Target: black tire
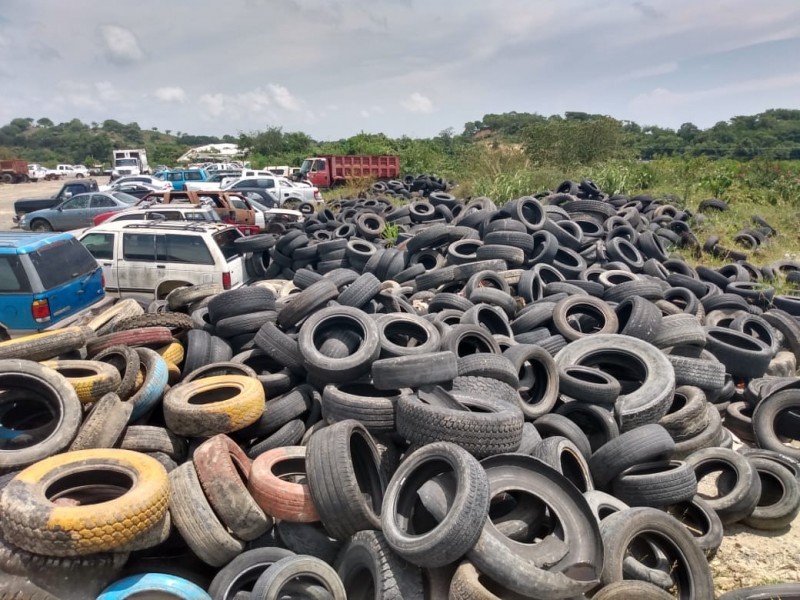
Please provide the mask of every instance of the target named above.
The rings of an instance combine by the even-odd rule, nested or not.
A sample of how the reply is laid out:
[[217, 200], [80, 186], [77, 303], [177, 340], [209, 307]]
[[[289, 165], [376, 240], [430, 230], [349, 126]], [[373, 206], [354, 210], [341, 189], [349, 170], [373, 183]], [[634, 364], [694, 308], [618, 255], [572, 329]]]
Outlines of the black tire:
[[724, 535], [723, 524], [715, 510], [711, 507], [707, 501], [698, 495], [691, 500], [666, 507], [666, 511], [686, 526], [693, 535], [698, 545], [705, 554], [709, 561], [713, 559], [722, 543]]
[[266, 438], [250, 446], [247, 452], [248, 458], [254, 460], [260, 455], [272, 449], [290, 446], [298, 445], [301, 441], [306, 432], [304, 421], [295, 419], [288, 422]]
[[[315, 580], [314, 588], [322, 587], [320, 598], [328, 598], [332, 600], [347, 600], [347, 596], [342, 582], [332, 567], [315, 557], [299, 555], [301, 556], [291, 556], [280, 560], [263, 572], [254, 585], [251, 597], [259, 599], [279, 598], [283, 596], [282, 592], [287, 593], [293, 585], [299, 585], [292, 581], [301, 576], [304, 580], [302, 585], [309, 580]], [[302, 593], [302, 597], [309, 597], [309, 593]]]
[[479, 353], [459, 358], [457, 362], [458, 372], [458, 376], [471, 376], [486, 377], [499, 380], [516, 389], [520, 386], [518, 371], [513, 363], [506, 357], [502, 355]]
[[[556, 303], [552, 315], [554, 328], [568, 340], [571, 341], [591, 335], [617, 333], [619, 324], [615, 312], [601, 299], [588, 296], [570, 296]], [[582, 331], [583, 326], [592, 328], [586, 332]]]
[[673, 595], [651, 583], [645, 581], [629, 580], [622, 580], [604, 586], [596, 593], [592, 597], [593, 600], [670, 600], [674, 598]]
[[[522, 434], [523, 416], [517, 407], [491, 397], [456, 396], [456, 402], [451, 399], [443, 403], [429, 404], [412, 395], [401, 396], [397, 403], [396, 415], [397, 431], [403, 438], [413, 443], [426, 444], [443, 441], [456, 444], [477, 457], [516, 451], [519, 447]], [[437, 400], [429, 397], [428, 402]]]
[[171, 494], [169, 509], [175, 526], [194, 553], [207, 564], [218, 567], [229, 562], [244, 550], [244, 543], [232, 537], [220, 522], [206, 499], [192, 463], [188, 461], [169, 473]]
[[185, 356], [183, 366], [183, 372], [187, 374], [210, 362], [211, 342], [212, 336], [207, 332], [202, 330], [194, 329], [187, 333]]
[[276, 526], [279, 542], [293, 552], [301, 555], [305, 554], [316, 557], [329, 564], [333, 565], [343, 545], [340, 541], [329, 538], [320, 523], [297, 523], [286, 521], [279, 521]]
[[[428, 568], [444, 566], [460, 558], [472, 548], [480, 536], [489, 507], [489, 487], [486, 473], [480, 463], [461, 447], [445, 442], [428, 444], [413, 453], [402, 462], [389, 483], [384, 499], [381, 522], [386, 541], [392, 549], [411, 563]], [[444, 463], [448, 464], [455, 479], [455, 490], [447, 512], [433, 530], [420, 534], [413, 534], [410, 523], [411, 511], [417, 500], [417, 492], [430, 478], [440, 474]]]
[[662, 317], [659, 309], [651, 302], [639, 296], [632, 296], [621, 301], [615, 308], [619, 326], [619, 333], [649, 342], [653, 341], [660, 331]]
[[753, 528], [761, 530], [781, 530], [790, 526], [800, 512], [800, 485], [792, 472], [781, 465], [769, 459], [756, 457], [748, 458], [756, 471], [761, 482], [761, 494], [757, 505], [750, 515], [743, 519], [743, 523]]
[[682, 461], [640, 463], [626, 470], [613, 481], [613, 494], [631, 506], [641, 506], [664, 507], [669, 505], [687, 501], [694, 497], [697, 492], [697, 482], [692, 466]]
[[351, 419], [355, 419], [361, 423], [372, 433], [389, 433], [395, 431], [395, 406], [401, 394], [401, 390], [379, 390], [368, 383], [357, 383], [329, 384], [324, 388], [322, 398], [322, 409], [323, 417], [330, 423]]
[[356, 308], [361, 308], [365, 305], [380, 292], [381, 286], [381, 282], [372, 273], [364, 273], [342, 291], [337, 298], [339, 304]]
[[275, 297], [271, 291], [264, 287], [252, 286], [228, 291], [218, 294], [212, 298], [208, 305], [209, 321], [214, 324], [223, 319], [239, 315], [244, 315], [259, 311], [270, 310], [275, 310]]
[[[422, 573], [420, 569], [397, 556], [387, 543], [382, 533], [375, 531], [360, 531], [354, 535], [344, 547], [336, 562], [336, 569], [344, 585], [349, 600], [424, 600]], [[365, 579], [365, 575], [371, 579], [371, 586]]]
[[776, 599], [791, 600], [795, 600], [800, 597], [800, 583], [791, 582], [786, 583], [772, 584], [742, 588], [728, 592], [719, 596], [718, 600], [772, 600]]
[[559, 390], [561, 394], [582, 402], [605, 405], [613, 405], [620, 393], [621, 389], [620, 383], [612, 376], [598, 369], [580, 366], [567, 366], [559, 370]]
[[122, 436], [133, 409], [131, 404], [121, 401], [117, 394], [110, 393], [105, 395], [93, 405], [69, 448], [70, 451], [98, 448], [113, 448]]
[[596, 451], [611, 440], [620, 436], [618, 426], [611, 410], [601, 406], [577, 402], [569, 402], [562, 405], [556, 410], [556, 414], [564, 416], [577, 425], [585, 435], [590, 444], [592, 453]]
[[700, 388], [690, 386], [683, 386], [676, 388], [671, 405], [667, 413], [659, 422], [668, 432], [673, 439], [677, 442], [692, 438], [704, 430], [708, 424], [708, 419], [706, 410], [707, 404], [706, 397]]
[[429, 321], [418, 316], [399, 313], [392, 313], [378, 318], [378, 331], [381, 348], [381, 358], [387, 358], [400, 356], [424, 354], [438, 351], [441, 343], [441, 336], [438, 329]]
[[526, 419], [534, 419], [550, 412], [558, 399], [559, 393], [559, 379], [557, 366], [551, 355], [538, 345], [520, 344], [509, 348], [502, 355], [510, 360], [518, 372], [520, 381], [519, 392], [519, 405]]
[[534, 426], [544, 439], [554, 436], [561, 436], [566, 438], [573, 442], [580, 452], [583, 457], [587, 460], [592, 456], [591, 444], [585, 434], [577, 424], [561, 414], [551, 413], [538, 418], [534, 422]]
[[254, 338], [254, 342], [257, 347], [267, 355], [279, 364], [297, 373], [304, 373], [303, 357], [299, 349], [297, 341], [291, 338], [278, 328], [276, 324], [268, 321], [259, 329]]
[[[558, 366], [576, 365], [595, 366], [602, 364], [612, 366], [611, 374], [615, 376], [623, 386], [623, 393], [619, 397], [615, 406], [620, 431], [626, 431], [647, 423], [657, 422], [667, 411], [671, 402], [674, 390], [674, 370], [664, 354], [652, 345], [636, 338], [611, 334], [596, 334], [572, 342], [557, 354], [555, 361]], [[625, 380], [631, 378], [637, 381], [637, 385], [627, 394]]]
[[264, 410], [259, 420], [236, 433], [236, 437], [242, 439], [259, 438], [271, 435], [283, 427], [289, 422], [300, 418], [311, 409], [313, 392], [313, 387], [304, 384], [296, 387], [291, 391], [266, 401]]
[[377, 389], [386, 390], [397, 389], [403, 387], [419, 387], [427, 385], [450, 382], [458, 376], [458, 364], [455, 354], [446, 351], [423, 354], [408, 355], [377, 360], [372, 365], [372, 375], [373, 383]]
[[682, 460], [691, 454], [701, 449], [719, 445], [723, 440], [723, 433], [722, 420], [719, 411], [715, 405], [709, 403], [706, 407], [706, 412], [708, 423], [707, 427], [695, 436], [675, 443], [675, 448], [673, 454], [673, 458]]
[[659, 332], [654, 338], [651, 343], [661, 349], [681, 346], [694, 346], [702, 348], [706, 343], [706, 335], [702, 327], [699, 319], [694, 315], [682, 313], [672, 315], [668, 315], [662, 318], [661, 325]]
[[248, 591], [264, 571], [279, 560], [295, 554], [291, 550], [275, 547], [265, 547], [252, 549], [242, 553], [218, 571], [208, 590], [209, 595], [216, 600], [236, 600], [239, 592], [245, 591], [249, 595]]
[[565, 477], [580, 491], [584, 493], [594, 489], [593, 483], [588, 464], [578, 447], [568, 438], [560, 436], [546, 437], [536, 446], [531, 455], [553, 468]]
[[669, 458], [674, 449], [674, 443], [668, 432], [661, 425], [649, 424], [629, 431], [610, 441], [592, 454], [589, 460], [589, 464], [595, 484], [599, 489], [606, 489], [613, 479], [629, 468], [641, 462], [647, 462]]
[[772, 356], [772, 349], [762, 342], [746, 334], [722, 327], [706, 327], [706, 349], [714, 355], [726, 368], [726, 372], [735, 377], [745, 378], [749, 379], [764, 376]]
[[[0, 361], [0, 388], [6, 391], [0, 398], [0, 409], [3, 415], [3, 427], [12, 434], [0, 447], [0, 473], [25, 467], [66, 450], [79, 431], [83, 412], [76, 391], [64, 376], [49, 368], [28, 360], [6, 359]], [[24, 398], [14, 392], [20, 389], [24, 390]]]
[[695, 386], [704, 390], [711, 391], [721, 390], [725, 383], [725, 366], [718, 361], [687, 357], [670, 354], [668, 358], [674, 369], [677, 386]]
[[112, 365], [120, 372], [121, 380], [120, 384], [116, 392], [119, 397], [123, 399], [128, 399], [134, 390], [135, 383], [140, 367], [140, 359], [138, 353], [128, 346], [112, 346], [92, 357], [92, 360], [104, 362]]
[[387, 484], [380, 466], [380, 454], [368, 431], [358, 421], [348, 420], [325, 427], [312, 435], [307, 445], [306, 464], [309, 490], [322, 523], [332, 537], [345, 541], [358, 531], [380, 528], [380, 511], [384, 493]]
[[139, 452], [160, 452], [181, 463], [186, 458], [187, 450], [186, 440], [174, 434], [167, 428], [147, 425], [131, 425], [126, 430], [118, 447]]
[[294, 326], [331, 300], [335, 300], [339, 293], [337, 285], [329, 279], [323, 279], [307, 288], [301, 292], [290, 297], [290, 301], [279, 311], [277, 321], [279, 325], [285, 329]]
[[[784, 390], [770, 396], [757, 405], [753, 415], [753, 427], [756, 439], [759, 447], [784, 454], [796, 460], [800, 460], [800, 449], [782, 443], [776, 432], [776, 428], [782, 413], [790, 410], [800, 414], [800, 390]], [[799, 439], [800, 432], [796, 432], [792, 439]]]
[[532, 423], [526, 421], [523, 425], [521, 442], [517, 452], [522, 454], [533, 455], [533, 452], [538, 444], [542, 441], [542, 438]]
[[750, 515], [756, 506], [761, 494], [761, 483], [755, 470], [747, 458], [731, 450], [723, 448], [706, 448], [693, 453], [686, 458], [686, 462], [693, 468], [698, 482], [708, 475], [719, 471], [723, 471], [716, 484], [718, 496], [714, 497], [705, 497], [706, 501], [717, 513], [724, 524], [735, 523]]
[[[380, 352], [380, 345], [377, 327], [374, 320], [361, 310], [350, 307], [336, 306], [319, 310], [309, 317], [303, 325], [298, 336], [298, 347], [309, 374], [327, 383], [336, 383], [352, 381], [369, 372]], [[346, 329], [359, 333], [360, 341], [359, 347], [349, 355], [341, 358], [332, 358], [323, 354], [317, 345], [324, 342], [326, 332], [340, 331]]]
[[268, 321], [274, 322], [277, 318], [277, 312], [273, 310], [265, 310], [247, 314], [242, 314], [218, 320], [215, 325], [214, 335], [224, 338], [234, 338], [232, 337], [248, 334], [254, 334]]
[[678, 598], [714, 598], [714, 584], [709, 565], [703, 553], [685, 526], [671, 516], [657, 509], [642, 507], [619, 512], [608, 516], [600, 525], [605, 548], [605, 559], [601, 581], [603, 587], [623, 580], [623, 564], [628, 548], [633, 540], [641, 534], [645, 533], [655, 539], [661, 548], [675, 564], [672, 575], [677, 587]]
[[276, 241], [275, 236], [269, 233], [265, 233], [241, 237], [235, 240], [235, 247], [240, 253], [251, 252], [263, 252], [267, 251], [275, 245]]

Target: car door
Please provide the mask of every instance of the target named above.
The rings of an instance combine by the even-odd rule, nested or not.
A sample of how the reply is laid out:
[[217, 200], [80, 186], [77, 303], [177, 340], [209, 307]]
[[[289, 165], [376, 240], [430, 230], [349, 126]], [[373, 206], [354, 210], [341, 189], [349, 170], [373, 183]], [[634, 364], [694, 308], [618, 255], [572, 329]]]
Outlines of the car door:
[[156, 238], [156, 261], [158, 282], [156, 286], [156, 291], [160, 283], [179, 282], [187, 282], [195, 285], [214, 282], [215, 261], [206, 244], [203, 236], [190, 233], [160, 233]]
[[119, 293], [119, 287], [117, 277], [117, 271], [114, 267], [115, 232], [89, 232], [81, 237], [80, 241], [92, 255], [101, 267], [105, 281], [105, 287], [108, 293], [115, 294]]
[[52, 224], [56, 230], [67, 231], [87, 226], [92, 224], [88, 214], [91, 196], [91, 194], [78, 194], [65, 202], [57, 209], [58, 214], [54, 216]]
[[171, 172], [167, 174], [167, 181], [169, 181], [172, 186], [173, 190], [181, 190], [185, 189], [185, 185], [184, 176], [183, 172]]
[[88, 214], [89, 222], [84, 226], [89, 226], [92, 224], [94, 217], [101, 214], [118, 211], [120, 208], [113, 198], [103, 194], [92, 194]]
[[153, 300], [158, 279], [155, 250], [156, 238], [155, 234], [134, 231], [123, 231], [121, 235], [121, 243], [117, 249], [116, 266], [119, 292], [121, 297], [130, 297], [147, 301]]

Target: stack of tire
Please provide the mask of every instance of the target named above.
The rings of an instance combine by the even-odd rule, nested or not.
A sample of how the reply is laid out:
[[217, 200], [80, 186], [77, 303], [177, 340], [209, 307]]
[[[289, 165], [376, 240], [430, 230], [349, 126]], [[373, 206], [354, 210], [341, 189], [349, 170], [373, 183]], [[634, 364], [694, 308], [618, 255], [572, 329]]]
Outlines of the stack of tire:
[[419, 174], [417, 175], [408, 175], [402, 180], [390, 180], [386, 182], [376, 182], [371, 187], [371, 191], [375, 193], [391, 197], [398, 197], [411, 198], [414, 193], [426, 197], [435, 192], [446, 192], [453, 187], [453, 183], [433, 175]]
[[[800, 331], [792, 296], [784, 296], [781, 310], [769, 279], [800, 267], [787, 261], [763, 270], [741, 261], [711, 270], [666, 254], [671, 232], [688, 241], [690, 215], [652, 199], [607, 198], [586, 181], [546, 197], [517, 199], [498, 209], [488, 198], [462, 202], [440, 194], [400, 215], [360, 208], [362, 201], [316, 218], [316, 228], [253, 241], [245, 247], [271, 275], [249, 286], [225, 292], [213, 284], [180, 289], [146, 309], [127, 299], [82, 326], [0, 343], [0, 538], [0, 567], [12, 585], [41, 597], [82, 598], [117, 598], [141, 592], [173, 590], [173, 596], [199, 598], [353, 597], [369, 588], [377, 598], [591, 598], [715, 596], [710, 563], [723, 541], [723, 524], [740, 523], [756, 529], [783, 530], [800, 511], [800, 451], [785, 442], [798, 439]], [[398, 247], [385, 247], [376, 231], [391, 218], [409, 220]], [[346, 237], [322, 239], [344, 226]], [[790, 584], [769, 591], [789, 594]]]

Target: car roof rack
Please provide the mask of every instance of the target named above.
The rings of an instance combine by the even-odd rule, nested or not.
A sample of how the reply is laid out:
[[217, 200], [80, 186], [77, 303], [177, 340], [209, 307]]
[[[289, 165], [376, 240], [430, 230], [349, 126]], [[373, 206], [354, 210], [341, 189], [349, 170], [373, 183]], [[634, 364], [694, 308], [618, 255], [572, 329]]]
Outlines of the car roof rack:
[[145, 221], [141, 222], [134, 222], [129, 224], [125, 224], [121, 229], [137, 229], [141, 228], [152, 229], [162, 229], [188, 231], [207, 231], [218, 228], [218, 225], [224, 225], [224, 223], [202, 222], [203, 223], [160, 222]]

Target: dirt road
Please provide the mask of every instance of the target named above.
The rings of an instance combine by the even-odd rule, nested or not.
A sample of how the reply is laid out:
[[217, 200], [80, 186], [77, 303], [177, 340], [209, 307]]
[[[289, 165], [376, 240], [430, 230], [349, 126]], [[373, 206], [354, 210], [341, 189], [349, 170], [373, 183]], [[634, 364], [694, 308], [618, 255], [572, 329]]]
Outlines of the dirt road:
[[[46, 197], [57, 193], [62, 187], [64, 180], [56, 180], [52, 181], [45, 181], [33, 182], [22, 184], [0, 184], [0, 232], [14, 228], [14, 224], [12, 218], [14, 215], [13, 204], [18, 199], [28, 197]], [[94, 177], [100, 186], [108, 184], [108, 177]]]

